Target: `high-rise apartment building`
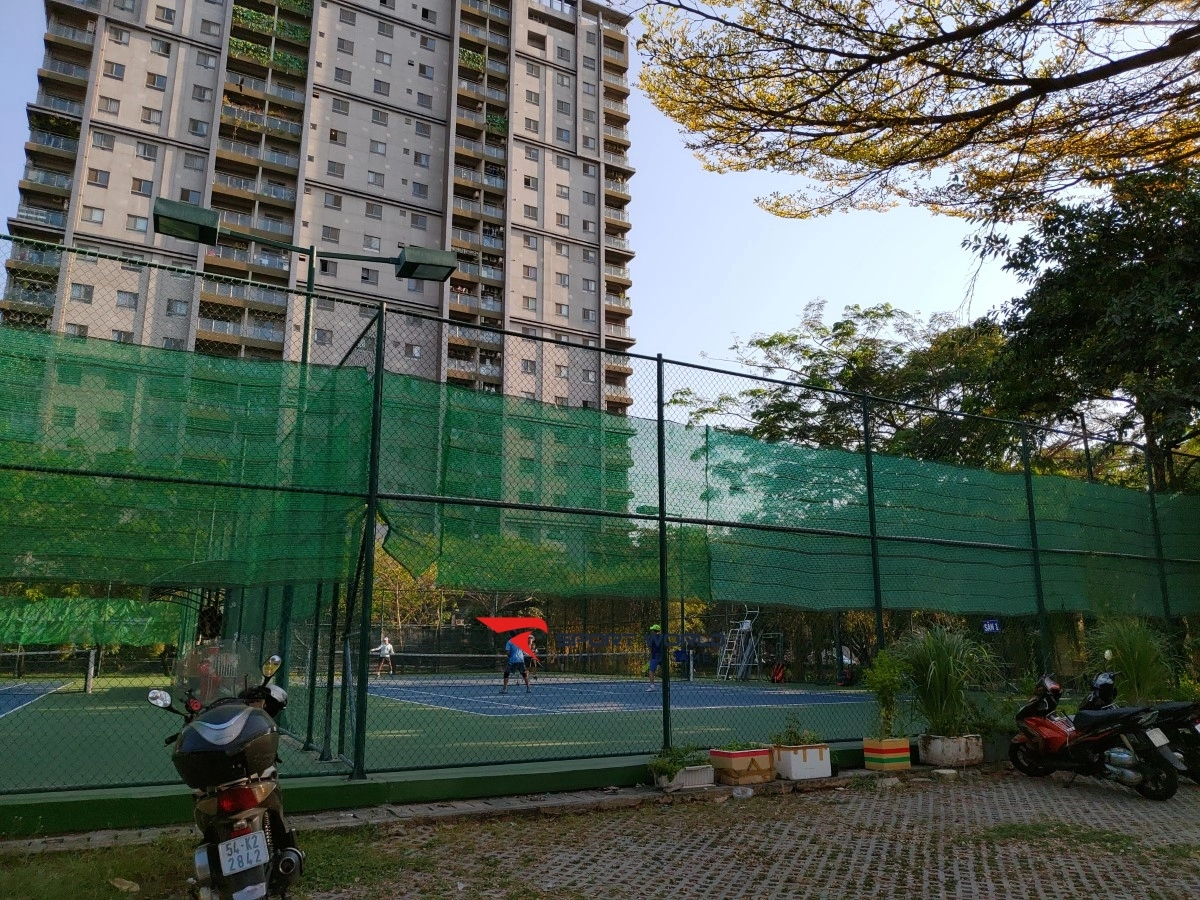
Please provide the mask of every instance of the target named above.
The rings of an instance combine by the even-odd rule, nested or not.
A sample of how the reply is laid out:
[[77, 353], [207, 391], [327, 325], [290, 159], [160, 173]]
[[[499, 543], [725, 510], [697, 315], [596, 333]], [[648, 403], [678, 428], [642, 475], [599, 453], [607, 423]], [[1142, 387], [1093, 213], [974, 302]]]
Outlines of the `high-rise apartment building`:
[[[27, 161], [16, 215], [8, 220], [11, 235], [181, 266], [245, 281], [174, 278], [167, 271], [133, 265], [121, 270], [127, 284], [89, 282], [86, 258], [17, 245], [11, 258], [0, 316], [27, 326], [234, 356], [300, 359], [307, 258], [262, 241], [316, 247], [316, 291], [310, 336], [314, 360], [352, 344], [364, 324], [353, 308], [333, 301], [389, 298], [409, 309], [455, 320], [452, 326], [427, 321], [389, 352], [389, 367], [491, 391], [623, 413], [631, 402], [627, 389], [630, 303], [628, 54], [627, 15], [589, 0], [219, 0], [45, 0], [47, 29], [37, 97], [28, 105]], [[220, 210], [223, 225], [246, 236], [202, 246], [154, 233], [150, 213], [156, 196]], [[395, 280], [388, 260], [409, 245], [456, 250], [460, 266], [447, 284]], [[538, 362], [503, 358], [499, 339], [477, 326], [504, 328], [559, 340], [540, 349]], [[379, 256], [380, 262], [320, 259], [320, 251]]]

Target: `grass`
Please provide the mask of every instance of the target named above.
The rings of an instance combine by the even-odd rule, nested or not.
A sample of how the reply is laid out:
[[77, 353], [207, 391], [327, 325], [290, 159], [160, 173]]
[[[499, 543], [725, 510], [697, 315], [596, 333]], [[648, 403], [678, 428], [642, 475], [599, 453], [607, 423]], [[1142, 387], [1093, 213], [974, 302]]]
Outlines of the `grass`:
[[984, 844], [1015, 843], [1058, 851], [1063, 847], [1072, 847], [1074, 853], [1083, 851], [1107, 853], [1144, 863], [1155, 859], [1166, 862], [1178, 862], [1193, 859], [1200, 855], [1200, 844], [1164, 844], [1146, 845], [1130, 835], [1111, 830], [1046, 820], [1027, 823], [1004, 823], [959, 837], [957, 844]]

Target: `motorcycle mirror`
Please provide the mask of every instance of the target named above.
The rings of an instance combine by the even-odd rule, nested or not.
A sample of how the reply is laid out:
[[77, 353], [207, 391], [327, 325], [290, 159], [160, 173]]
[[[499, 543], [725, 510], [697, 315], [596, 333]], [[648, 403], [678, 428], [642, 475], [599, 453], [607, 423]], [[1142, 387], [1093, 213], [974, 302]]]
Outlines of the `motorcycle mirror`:
[[165, 709], [170, 709], [173, 702], [171, 695], [166, 690], [156, 689], [150, 691], [148, 695], [148, 702], [157, 707]]
[[279, 655], [272, 655], [262, 664], [262, 673], [265, 678], [269, 679], [276, 673], [281, 666], [282, 661]]
[[1109, 649], [1104, 650], [1104, 658], [1107, 663], [1113, 659], [1113, 652]]

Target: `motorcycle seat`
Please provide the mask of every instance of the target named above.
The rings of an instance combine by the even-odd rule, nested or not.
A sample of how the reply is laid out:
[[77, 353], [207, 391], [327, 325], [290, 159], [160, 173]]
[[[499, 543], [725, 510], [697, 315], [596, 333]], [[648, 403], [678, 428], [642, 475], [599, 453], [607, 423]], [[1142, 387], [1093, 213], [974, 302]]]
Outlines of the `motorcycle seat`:
[[1100, 710], [1080, 710], [1074, 715], [1073, 723], [1076, 730], [1082, 732], [1096, 731], [1119, 724], [1134, 714], [1145, 710], [1141, 707], [1116, 707]]
[[1200, 713], [1200, 705], [1192, 701], [1175, 701], [1156, 704], [1153, 708], [1159, 712], [1158, 724], [1185, 724], [1190, 725]]

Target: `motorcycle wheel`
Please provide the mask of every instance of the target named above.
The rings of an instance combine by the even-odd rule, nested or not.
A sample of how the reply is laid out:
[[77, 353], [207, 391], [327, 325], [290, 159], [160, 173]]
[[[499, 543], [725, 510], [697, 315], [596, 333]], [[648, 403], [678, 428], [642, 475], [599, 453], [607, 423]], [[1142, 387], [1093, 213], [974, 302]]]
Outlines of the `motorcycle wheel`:
[[1143, 771], [1144, 780], [1139, 784], [1135, 786], [1135, 790], [1142, 796], [1148, 799], [1158, 801], [1166, 801], [1173, 797], [1178, 789], [1178, 777], [1175, 769], [1156, 761], [1151, 761], [1144, 766]]
[[1039, 756], [1028, 743], [1010, 743], [1009, 758], [1013, 766], [1023, 774], [1032, 777], [1046, 777], [1055, 771], [1053, 767], [1044, 764]]

